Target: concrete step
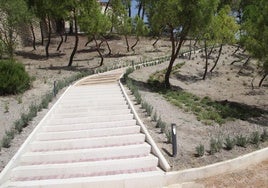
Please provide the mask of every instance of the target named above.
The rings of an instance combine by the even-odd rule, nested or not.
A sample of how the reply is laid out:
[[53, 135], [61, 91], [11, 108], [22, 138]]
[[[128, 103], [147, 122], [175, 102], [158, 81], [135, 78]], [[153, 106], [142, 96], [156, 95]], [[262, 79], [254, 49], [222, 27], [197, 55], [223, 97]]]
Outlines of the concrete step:
[[119, 121], [107, 122], [92, 123], [76, 124], [72, 124], [72, 126], [60, 125], [54, 126], [56, 125], [50, 126], [43, 126], [42, 128], [43, 132], [59, 132], [66, 131], [64, 132], [71, 131], [88, 130], [95, 129], [112, 128], [123, 127], [132, 126], [136, 125], [136, 120], [132, 119], [132, 120]]
[[83, 107], [76, 107], [74, 111], [73, 108], [67, 108], [59, 107], [53, 111], [55, 112], [53, 113], [70, 113], [74, 112], [75, 113], [86, 112], [90, 112], [96, 110], [105, 110], [122, 109], [127, 109], [129, 108], [128, 105], [124, 104], [121, 104], [117, 105], [110, 105], [112, 106], [106, 105], [91, 106]]
[[99, 176], [88, 178], [88, 177], [65, 179], [60, 179], [60, 181], [56, 179], [45, 180], [31, 181], [22, 181], [8, 182], [3, 185], [3, 188], [11, 187], [22, 188], [80, 188], [162, 188], [164, 184], [164, 173], [159, 170], [157, 171], [142, 172], [136, 173], [121, 174], [110, 176]]
[[84, 177], [107, 176], [128, 173], [134, 173], [152, 171], [157, 171], [156, 167], [158, 163], [158, 159], [152, 155], [148, 155], [150, 156], [135, 158], [125, 159], [111, 160], [91, 162], [68, 163], [64, 164], [54, 164], [38, 165], [20, 166], [13, 169], [11, 173], [12, 173], [11, 177], [12, 181], [20, 181], [56, 179], [62, 179]]
[[84, 101], [73, 103], [62, 103], [58, 106], [60, 107], [65, 108], [74, 108], [79, 107], [79, 108], [83, 107], [94, 106], [98, 106], [102, 105], [100, 106], [116, 105], [121, 105], [125, 104], [126, 106], [126, 102], [125, 99], [122, 98], [121, 100], [114, 100], [114, 101], [112, 100], [108, 101], [110, 100], [104, 101], [93, 101], [89, 103], [88, 101], [88, 103], [82, 102]]
[[106, 79], [98, 80], [97, 79], [93, 80], [86, 81], [78, 84], [80, 85], [78, 86], [89, 85], [97, 84], [110, 83], [116, 83], [116, 80], [109, 78]]
[[73, 124], [90, 123], [100, 122], [119, 121], [129, 120], [133, 119], [133, 114], [124, 114], [122, 115], [109, 115], [103, 116], [85, 117], [79, 117], [77, 118], [75, 117], [71, 119], [70, 118], [56, 119], [51, 119], [53, 118], [48, 119], [46, 124], [49, 125], [64, 125], [62, 124], [69, 125]]
[[84, 117], [101, 116], [112, 115], [129, 114], [131, 113], [131, 110], [127, 108], [123, 109], [118, 109], [116, 108], [112, 110], [87, 110], [87, 112], [81, 111], [82, 112], [76, 111], [72, 113], [71, 112], [67, 113], [54, 113], [52, 116], [51, 114], [51, 118], [59, 119], [63, 118]]
[[80, 149], [101, 148], [106, 147], [121, 146], [139, 144], [143, 143], [145, 140], [145, 135], [140, 133], [139, 134], [135, 134], [116, 136], [103, 137], [93, 138], [71, 139], [71, 140], [49, 141], [35, 141], [31, 143], [29, 148], [31, 152], [52, 151], [73, 150]]
[[29, 165], [52, 164], [70, 163], [77, 162], [95, 161], [108, 160], [117, 159], [132, 158], [146, 156], [148, 156], [151, 150], [151, 146], [146, 143], [141, 144], [124, 146], [113, 147], [101, 148], [85, 149], [71, 150], [63, 151], [41, 152], [28, 152], [21, 157], [20, 164], [23, 165]]
[[92, 101], [97, 100], [114, 99], [118, 99], [123, 97], [122, 93], [117, 92], [119, 93], [115, 93], [109, 94], [103, 93], [96, 96], [97, 95], [93, 94], [77, 97], [74, 96], [74, 97], [69, 96], [67, 99], [67, 97], [62, 100], [61, 102], [76, 101]]
[[86, 130], [78, 131], [59, 132], [51, 133], [52, 132], [44, 133], [39, 133], [37, 136], [37, 140], [41, 141], [58, 140], [74, 139], [85, 138], [92, 138], [110, 136], [116, 136], [123, 135], [136, 134], [140, 132], [140, 126], [135, 125], [137, 126], [133, 126], [114, 128], [96, 129], [92, 129], [85, 131]]

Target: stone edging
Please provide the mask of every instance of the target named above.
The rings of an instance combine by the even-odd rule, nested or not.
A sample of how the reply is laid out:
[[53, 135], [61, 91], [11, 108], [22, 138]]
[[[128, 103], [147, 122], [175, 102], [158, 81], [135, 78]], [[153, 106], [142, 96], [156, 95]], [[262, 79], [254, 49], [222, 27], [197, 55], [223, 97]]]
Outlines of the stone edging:
[[159, 166], [165, 171], [169, 171], [171, 168], [167, 161], [161, 152], [152, 138], [149, 133], [147, 129], [139, 117], [136, 111], [135, 110], [133, 105], [131, 101], [127, 95], [127, 94], [122, 84], [119, 79], [119, 84], [122, 90], [123, 94], [124, 95], [131, 110], [134, 115], [134, 116], [138, 123], [141, 127], [141, 132], [145, 134], [146, 140], [152, 147], [152, 153], [158, 157], [159, 161]]
[[178, 171], [170, 172], [166, 173], [166, 178], [165, 176], [166, 181], [165, 184], [168, 185], [186, 182], [190, 182], [195, 181], [199, 179], [207, 178], [212, 176], [216, 176], [221, 174], [243, 169], [247, 168], [248, 166], [256, 164], [268, 159], [268, 147], [263, 149], [262, 149], [233, 159], [221, 162], [206, 166], [202, 167], [189, 169]]

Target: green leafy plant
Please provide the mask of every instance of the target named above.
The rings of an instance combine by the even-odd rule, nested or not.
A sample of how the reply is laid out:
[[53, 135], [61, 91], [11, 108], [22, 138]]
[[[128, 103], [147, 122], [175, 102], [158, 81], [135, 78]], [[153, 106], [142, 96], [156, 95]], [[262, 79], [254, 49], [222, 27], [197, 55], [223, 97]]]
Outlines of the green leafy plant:
[[261, 136], [259, 132], [257, 131], [253, 132], [252, 131], [250, 138], [250, 142], [255, 145], [257, 146], [255, 147], [259, 147], [259, 145], [261, 140]]
[[198, 144], [200, 145], [196, 146], [195, 151], [196, 149], [196, 155], [197, 157], [201, 157], [204, 156], [205, 152], [205, 149], [203, 144]]
[[5, 148], [9, 148], [11, 145], [11, 139], [12, 141], [11, 137], [9, 137], [6, 135], [5, 135], [2, 140], [1, 142], [1, 146]]
[[14, 60], [0, 60], [0, 81], [1, 79], [0, 86], [0, 95], [5, 95], [21, 93], [28, 89], [30, 86], [30, 77], [26, 71], [25, 70], [24, 65]]
[[167, 130], [165, 133], [167, 139], [167, 143], [172, 143], [172, 134], [170, 130]]
[[152, 117], [152, 120], [156, 122], [157, 122], [157, 119], [158, 117], [156, 112], [155, 111]]
[[218, 152], [220, 152], [220, 151], [222, 148], [223, 147], [222, 142], [220, 139], [216, 139], [212, 138], [210, 141], [210, 154], [212, 155]]
[[268, 141], [268, 133], [267, 129], [263, 129], [263, 131], [261, 135], [261, 141], [263, 142]]
[[8, 113], [9, 111], [9, 102], [5, 102], [4, 107], [5, 110], [4, 113]]
[[246, 145], [247, 147], [248, 141], [247, 137], [246, 137], [241, 134], [242, 135], [237, 135], [236, 138], [236, 145], [240, 147], [244, 147], [245, 149]]
[[228, 150], [232, 150], [235, 145], [236, 145], [236, 139], [232, 139], [229, 135], [227, 136], [229, 137], [225, 138], [224, 146], [225, 144], [225, 149]]

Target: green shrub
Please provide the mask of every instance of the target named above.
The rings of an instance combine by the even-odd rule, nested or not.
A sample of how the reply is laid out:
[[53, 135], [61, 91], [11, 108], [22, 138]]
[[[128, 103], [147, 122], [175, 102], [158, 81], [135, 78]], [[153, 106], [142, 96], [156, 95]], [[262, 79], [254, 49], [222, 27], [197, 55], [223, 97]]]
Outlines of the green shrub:
[[18, 133], [21, 133], [23, 129], [24, 125], [24, 123], [22, 119], [18, 119], [20, 120], [15, 121], [14, 126], [16, 131], [17, 129]]
[[210, 154], [212, 155], [218, 152], [220, 152], [220, 150], [221, 150], [223, 146], [222, 145], [222, 141], [219, 139], [211, 139], [210, 142]]
[[199, 145], [195, 148], [196, 152], [196, 156], [198, 157], [202, 157], [205, 153], [204, 145], [201, 144]]
[[263, 129], [263, 131], [261, 135], [261, 141], [263, 142], [268, 141], [268, 133], [267, 129]]
[[157, 122], [157, 119], [158, 117], [156, 112], [155, 111], [152, 117], [152, 120], [156, 122]]
[[30, 86], [30, 77], [27, 72], [26, 72], [24, 67], [23, 64], [17, 62], [13, 60], [0, 60], [0, 95], [4, 95], [21, 93], [28, 89]]
[[10, 130], [5, 132], [6, 136], [10, 138], [10, 139], [14, 139], [15, 134], [15, 130], [13, 129]]
[[11, 141], [12, 139], [6, 135], [5, 135], [2, 140], [1, 142], [1, 146], [4, 148], [9, 148], [11, 145]]
[[247, 137], [246, 137], [242, 135], [238, 135], [237, 137], [236, 135], [236, 145], [240, 147], [246, 147], [247, 143], [248, 145], [248, 141]]
[[134, 70], [133, 68], [128, 68], [123, 76], [124, 81], [126, 81], [129, 75], [130, 74], [135, 71]]
[[230, 138], [229, 134], [227, 138], [226, 138], [224, 143], [226, 151], [227, 150], [232, 150], [233, 148], [236, 144], [236, 140], [231, 138]]
[[170, 130], [167, 130], [165, 133], [167, 139], [167, 143], [172, 143], [172, 134]]
[[250, 140], [252, 144], [256, 145], [256, 147], [258, 147], [260, 143], [261, 139], [261, 137], [258, 131], [256, 131], [252, 133], [250, 137]]

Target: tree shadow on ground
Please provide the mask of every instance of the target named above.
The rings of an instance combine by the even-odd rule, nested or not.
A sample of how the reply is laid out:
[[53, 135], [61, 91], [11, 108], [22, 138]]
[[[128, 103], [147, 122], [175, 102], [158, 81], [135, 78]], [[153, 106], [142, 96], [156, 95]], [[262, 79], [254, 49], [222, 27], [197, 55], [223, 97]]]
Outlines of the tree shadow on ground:
[[219, 111], [220, 115], [224, 118], [231, 118], [238, 119], [250, 122], [251, 123], [253, 123], [264, 126], [268, 126], [268, 111], [257, 107], [241, 103], [225, 100], [223, 101], [215, 101], [216, 105], [219, 104]]
[[[81, 53], [86, 53], [97, 52], [97, 48], [90, 48], [86, 49], [83, 49], [79, 50], [78, 49], [76, 53], [78, 54]], [[102, 52], [104, 52], [104, 49], [102, 48], [99, 50]]]
[[118, 53], [114, 54], [108, 54], [104, 55], [104, 57], [111, 58], [118, 58], [131, 56], [135, 56], [137, 54], [127, 54]]
[[[208, 97], [200, 98], [196, 96], [195, 96], [195, 100], [199, 101], [198, 104], [194, 104], [198, 107], [198, 105], [209, 112], [215, 112], [219, 114], [221, 118], [228, 121], [229, 120], [239, 119], [245, 121], [263, 126], [268, 126], [268, 111], [257, 107], [255, 106], [226, 100], [220, 101], [215, 101], [211, 99]], [[140, 90], [154, 92], [165, 95], [167, 93], [171, 91], [181, 92], [185, 92], [181, 87], [175, 86], [171, 86], [171, 89], [167, 89], [165, 88], [163, 83], [157, 82], [150, 82], [150, 83], [139, 81], [132, 79], [133, 83], [134, 84], [139, 87]], [[195, 95], [191, 94], [190, 93], [190, 97]]]
[[76, 72], [91, 71], [97, 68], [102, 67], [98, 65], [93, 67], [76, 66], [57, 66], [43, 67], [38, 69], [45, 70], [50, 70], [57, 71], [61, 70], [70, 71]]
[[[37, 60], [47, 60], [46, 56], [44, 55], [46, 54], [37, 54], [33, 52], [35, 51], [30, 52], [18, 51], [17, 50], [16, 55], [21, 56], [24, 58], [28, 59]], [[67, 54], [63, 53], [50, 53], [49, 56], [49, 58], [61, 57]]]
[[202, 79], [202, 77], [194, 75], [183, 75], [179, 73], [178, 73], [174, 75], [175, 79], [185, 82], [190, 83], [194, 83], [198, 81], [201, 81]]

